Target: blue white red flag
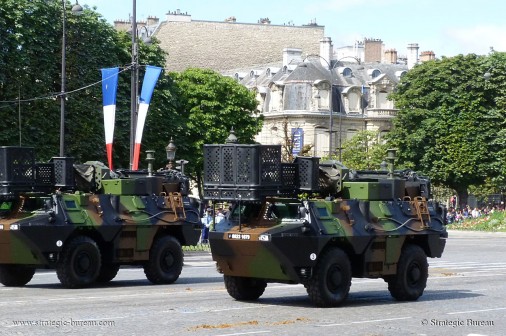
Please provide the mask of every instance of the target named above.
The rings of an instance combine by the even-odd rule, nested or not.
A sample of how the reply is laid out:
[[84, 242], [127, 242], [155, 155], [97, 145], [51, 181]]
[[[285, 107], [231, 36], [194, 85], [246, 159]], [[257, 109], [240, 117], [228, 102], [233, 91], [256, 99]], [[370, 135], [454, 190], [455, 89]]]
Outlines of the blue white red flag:
[[105, 137], [107, 155], [109, 167], [112, 171], [112, 148], [114, 133], [116, 102], [116, 98], [118, 78], [119, 68], [109, 68], [101, 69], [102, 75], [103, 108]]
[[135, 137], [134, 156], [132, 166], [132, 170], [137, 170], [138, 166], [143, 130], [151, 98], [158, 79], [162, 69], [160, 67], [152, 66], [147, 65], [145, 73], [139, 103], [136, 130]]

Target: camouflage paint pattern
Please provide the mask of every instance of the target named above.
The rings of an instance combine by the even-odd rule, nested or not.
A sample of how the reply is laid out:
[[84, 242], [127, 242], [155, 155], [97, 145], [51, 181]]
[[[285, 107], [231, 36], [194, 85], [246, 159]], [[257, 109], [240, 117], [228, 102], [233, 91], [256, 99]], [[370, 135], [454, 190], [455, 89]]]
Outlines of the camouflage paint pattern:
[[[304, 222], [299, 218], [285, 218], [267, 219], [263, 217], [265, 210], [259, 212], [260, 217], [250, 223], [242, 223], [240, 227], [237, 225], [225, 232], [210, 232], [210, 239], [212, 254], [222, 272], [227, 275], [261, 278], [273, 280], [300, 283], [305, 281], [298, 271], [301, 268], [310, 268], [315, 266], [318, 257], [325, 248], [332, 245], [341, 247], [354, 256], [363, 258], [363, 268], [354, 269], [354, 277], [378, 277], [384, 275], [394, 274], [401, 250], [406, 240], [415, 241], [423, 246], [430, 257], [441, 257], [445, 242], [443, 225], [435, 211], [431, 212], [435, 218], [430, 222], [428, 228], [417, 216], [410, 201], [369, 201], [369, 213], [364, 213], [360, 209], [358, 200], [338, 200], [332, 201], [310, 200], [299, 204], [309, 210], [309, 219], [312, 225], [311, 231], [304, 232]], [[271, 198], [267, 203], [277, 201]], [[407, 210], [402, 213], [401, 208]], [[366, 217], [373, 219], [368, 221]]]
[[[188, 197], [178, 192], [161, 192], [156, 188], [150, 189], [153, 185], [162, 183], [164, 178], [157, 176], [144, 178], [144, 187], [136, 190], [132, 187], [136, 179], [113, 179], [105, 180], [109, 187], [92, 192], [78, 191], [46, 193], [20, 192], [14, 196], [8, 195], [9, 199], [15, 206], [9, 211], [5, 210], [0, 218], [0, 264], [20, 264], [38, 267], [54, 267], [67, 241], [78, 234], [91, 237], [101, 246], [106, 245], [112, 247], [113, 252], [108, 261], [114, 263], [133, 264], [148, 260], [150, 249], [156, 237], [163, 234], [174, 236], [183, 245], [194, 245], [198, 242], [201, 228], [197, 209], [188, 203]], [[154, 181], [151, 185], [150, 179]]]
[[[225, 201], [233, 205], [225, 225], [217, 225], [210, 233], [210, 243], [212, 255], [220, 272], [229, 277], [261, 279], [267, 282], [298, 283], [307, 284], [311, 280], [321, 258], [328, 251], [336, 248], [344, 251], [350, 262], [353, 277], [390, 279], [397, 274], [403, 248], [409, 245], [415, 245], [423, 250], [425, 257], [441, 257], [446, 243], [445, 211], [443, 207], [430, 199], [430, 181], [410, 171], [394, 171], [395, 152], [388, 151], [389, 171], [353, 171], [334, 161], [319, 162], [317, 158], [296, 158], [294, 163], [282, 164], [279, 157], [282, 150], [276, 151], [275, 146], [228, 144], [226, 145], [204, 145], [204, 190], [206, 198], [214, 204]], [[251, 295], [257, 296], [256, 288], [247, 289], [247, 283], [233, 282], [242, 280], [231, 279], [227, 288], [234, 298]], [[423, 261], [417, 261], [421, 271], [423, 274]], [[421, 258], [420, 254], [413, 253], [413, 258]]]

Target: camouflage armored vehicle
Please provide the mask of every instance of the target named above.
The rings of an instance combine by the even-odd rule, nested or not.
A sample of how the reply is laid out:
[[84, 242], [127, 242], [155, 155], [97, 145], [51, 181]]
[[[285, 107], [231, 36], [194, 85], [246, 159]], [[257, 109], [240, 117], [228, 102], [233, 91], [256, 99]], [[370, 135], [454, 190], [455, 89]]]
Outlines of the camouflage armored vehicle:
[[442, 255], [447, 237], [444, 208], [430, 199], [430, 182], [412, 171], [394, 171], [395, 150], [388, 153], [388, 169], [376, 171], [355, 171], [347, 168], [336, 161], [321, 161], [314, 157], [299, 157], [292, 163], [281, 163], [281, 146], [224, 144], [226, 145], [204, 145], [204, 198], [215, 204], [224, 203], [231, 204], [228, 217], [216, 224], [209, 237], [212, 256], [217, 264], [218, 271], [224, 274], [224, 282], [229, 295], [238, 300], [256, 300], [262, 295], [268, 283], [272, 282], [304, 285], [311, 300], [315, 305], [323, 307], [338, 306], [348, 297], [352, 278], [382, 278], [387, 282], [390, 293], [396, 300], [416, 300], [422, 295], [427, 283], [428, 269], [427, 257], [438, 258]]
[[148, 155], [148, 171], [111, 171], [99, 162], [88, 162], [84, 164], [74, 164], [72, 159], [67, 157], [55, 157], [48, 163], [35, 163], [33, 148], [21, 147], [0, 147], [0, 282], [6, 286], [23, 286], [31, 280], [37, 268], [54, 268], [62, 285], [69, 288], [86, 287], [96, 282], [104, 283], [114, 279], [121, 265], [142, 265], [147, 279], [156, 284], [168, 284], [178, 280], [183, 264], [182, 245], [196, 245], [200, 235], [200, 224], [197, 206], [188, 198], [189, 180], [177, 171], [170, 170], [153, 172], [152, 163], [153, 158]]

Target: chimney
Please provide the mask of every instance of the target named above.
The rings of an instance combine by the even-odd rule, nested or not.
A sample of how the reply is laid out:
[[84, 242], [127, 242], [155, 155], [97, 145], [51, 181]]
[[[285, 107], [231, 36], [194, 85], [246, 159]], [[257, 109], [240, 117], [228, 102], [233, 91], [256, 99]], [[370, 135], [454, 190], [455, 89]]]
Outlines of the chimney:
[[187, 14], [187, 12], [183, 13], [178, 8], [177, 10], [173, 12], [169, 11], [166, 15], [166, 21], [171, 22], [192, 22], [191, 15]]
[[408, 69], [410, 69], [414, 67], [418, 62], [418, 53], [419, 47], [417, 43], [410, 43], [412, 44], [408, 44], [408, 48], [407, 63]]
[[381, 39], [366, 38], [364, 42], [364, 62], [369, 62], [374, 63], [381, 62], [382, 58], [383, 54], [382, 56], [383, 43]]
[[397, 53], [396, 49], [389, 49], [385, 51], [385, 62], [389, 64], [397, 64]]
[[324, 59], [320, 59], [320, 61], [323, 67], [328, 68], [331, 66], [331, 62], [333, 53], [333, 48], [332, 41], [330, 37], [322, 37], [324, 38], [320, 40], [320, 56]]
[[302, 62], [302, 49], [298, 48], [284, 48], [283, 51], [283, 67], [288, 65], [293, 61], [298, 62]]
[[147, 26], [154, 26], [158, 25], [159, 21], [159, 18], [154, 16], [148, 16], [147, 21]]
[[436, 59], [435, 58], [435, 53], [432, 51], [422, 51], [420, 55], [420, 61], [423, 62]]

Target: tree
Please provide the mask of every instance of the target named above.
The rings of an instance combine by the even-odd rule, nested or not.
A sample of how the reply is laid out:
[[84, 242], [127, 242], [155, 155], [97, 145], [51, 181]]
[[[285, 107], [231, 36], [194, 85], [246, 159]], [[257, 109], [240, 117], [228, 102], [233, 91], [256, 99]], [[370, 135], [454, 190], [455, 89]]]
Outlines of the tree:
[[245, 87], [229, 77], [223, 76], [212, 70], [191, 68], [179, 73], [171, 73], [177, 102], [178, 119], [172, 127], [174, 139], [178, 148], [177, 156], [190, 161], [186, 172], [196, 178], [198, 184], [202, 186], [203, 156], [203, 144], [224, 144], [233, 127], [239, 143], [253, 143], [254, 137], [261, 129], [263, 120], [256, 109], [258, 103], [253, 92], [248, 91]]
[[[489, 56], [463, 55], [425, 62], [416, 66], [405, 75], [391, 96], [399, 110], [398, 116], [394, 120], [394, 127], [389, 136], [390, 145], [399, 148], [399, 161], [406, 166], [426, 174], [437, 184], [442, 184], [457, 191], [461, 204], [467, 203], [469, 185], [481, 185], [487, 177], [496, 177], [505, 172], [504, 167], [506, 148], [503, 135], [505, 123], [505, 90], [504, 77], [506, 62], [506, 55], [502, 53], [493, 53]], [[492, 67], [494, 79], [487, 82], [482, 75]]]
[[[2, 121], [0, 136], [0, 145], [22, 145], [35, 147], [38, 161], [42, 161], [58, 155], [59, 141], [60, 109], [59, 96], [61, 89], [62, 22], [63, 8], [61, 0], [0, 0], [0, 117]], [[117, 98], [114, 150], [115, 167], [127, 167], [129, 160], [131, 70], [131, 36], [124, 32], [118, 32], [96, 11], [86, 6], [81, 16], [71, 15], [71, 4], [67, 0], [66, 27], [66, 84], [65, 123], [65, 154], [74, 158], [77, 163], [92, 160], [106, 161], [104, 135], [101, 78], [100, 68], [120, 67]], [[157, 84], [146, 122], [145, 148], [149, 150], [157, 136], [165, 136], [164, 131], [174, 120], [164, 116], [175, 115], [175, 100], [170, 90], [171, 85], [168, 77], [162, 76]], [[149, 44], [139, 41], [139, 74], [142, 79], [145, 64], [164, 66], [166, 56], [155, 39]], [[165, 152], [163, 145], [157, 152]], [[164, 141], [169, 141], [166, 134]]]
[[343, 142], [342, 157], [342, 163], [349, 168], [357, 170], [372, 169], [379, 169], [381, 162], [386, 158], [386, 153], [387, 145], [378, 141], [379, 137], [379, 131], [360, 131], [348, 141]]
[[[7, 145], [26, 145], [35, 147], [38, 159], [47, 159], [53, 156], [58, 156], [60, 115], [61, 68], [63, 7], [61, 1], [0, 0], [0, 42], [1, 47], [0, 90], [0, 98], [3, 102], [0, 115], [6, 122], [0, 136], [0, 143]], [[103, 126], [101, 126], [101, 92], [100, 85], [88, 86], [100, 81], [100, 67], [125, 63], [117, 42], [118, 36], [114, 29], [101, 18], [99, 14], [91, 10], [86, 10], [80, 17], [72, 15], [68, 4], [66, 16], [66, 91], [65, 140], [66, 154], [80, 160], [88, 155], [96, 159], [103, 156], [103, 147], [95, 144], [103, 142]], [[18, 129], [20, 129], [21, 141], [19, 141]], [[21, 126], [17, 119], [21, 116]]]

